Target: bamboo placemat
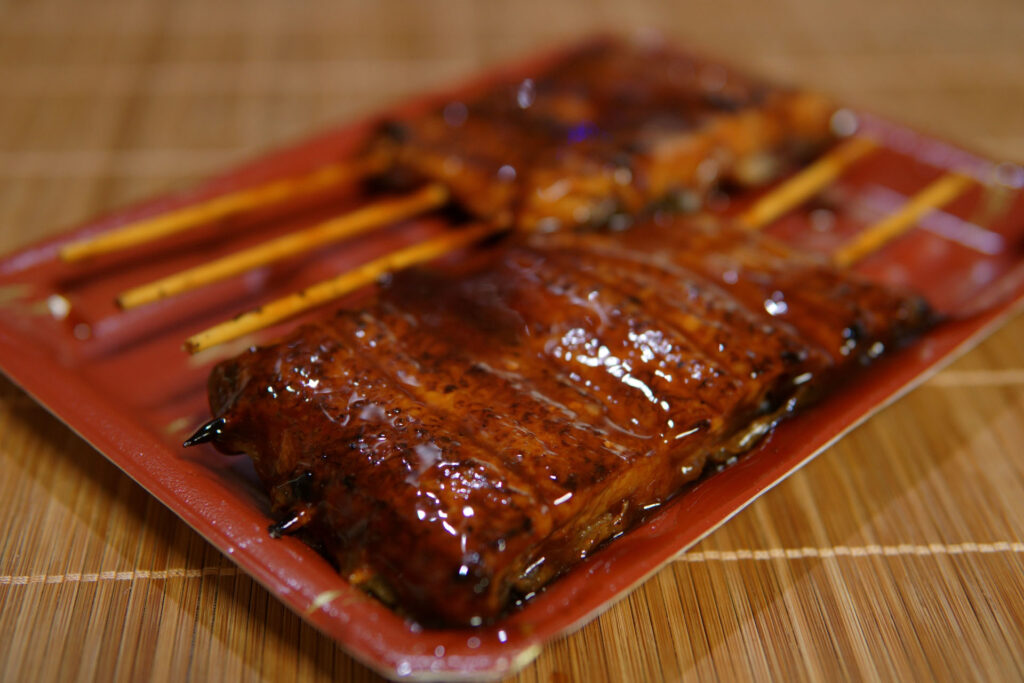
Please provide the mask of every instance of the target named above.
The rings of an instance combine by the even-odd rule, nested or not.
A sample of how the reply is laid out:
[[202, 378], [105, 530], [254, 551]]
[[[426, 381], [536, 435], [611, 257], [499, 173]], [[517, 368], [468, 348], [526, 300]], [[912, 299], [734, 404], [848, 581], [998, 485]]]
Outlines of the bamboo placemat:
[[[1024, 160], [1024, 6], [1015, 0], [989, 0], [968, 4], [914, 1], [826, 4], [797, 0], [767, 5], [750, 0], [692, 3], [680, 8], [653, 2], [565, 4], [526, 0], [513, 3], [436, 2], [130, 1], [37, 0], [31, 3], [0, 3], [0, 250], [14, 249], [105, 209], [187, 183], [263, 150], [518, 55], [602, 28], [656, 27], [670, 37], [771, 76], [811, 86], [1002, 158]], [[969, 355], [835, 446], [580, 632], [551, 644], [519, 677], [524, 681], [896, 678], [1024, 678], [1024, 319], [1018, 318]], [[0, 384], [0, 680], [367, 680], [375, 677], [287, 610], [153, 499], [6, 380]]]

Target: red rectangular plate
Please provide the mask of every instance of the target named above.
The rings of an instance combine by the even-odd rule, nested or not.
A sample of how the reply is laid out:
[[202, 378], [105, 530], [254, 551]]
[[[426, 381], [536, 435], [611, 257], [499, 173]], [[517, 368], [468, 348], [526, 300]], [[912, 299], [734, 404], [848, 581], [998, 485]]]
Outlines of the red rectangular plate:
[[[882, 360], [819, 405], [784, 424], [741, 462], [692, 486], [641, 527], [613, 541], [512, 614], [494, 625], [472, 629], [428, 630], [407, 621], [341, 579], [324, 559], [297, 539], [268, 537], [268, 502], [247, 459], [222, 456], [209, 447], [183, 451], [181, 441], [206, 418], [205, 380], [212, 363], [255, 342], [269, 341], [295, 322], [190, 358], [180, 349], [183, 338], [252, 305], [335, 273], [441, 229], [438, 219], [409, 222], [306, 259], [295, 259], [165, 302], [122, 314], [111, 303], [116, 292], [357, 205], [359, 195], [337, 196], [319, 207], [248, 218], [243, 224], [218, 226], [198, 236], [70, 267], [54, 258], [61, 244], [215, 195], [306, 170], [353, 153], [372, 122], [345, 127], [268, 156], [209, 181], [189, 193], [157, 199], [108, 216], [0, 260], [0, 366], [17, 383], [305, 619], [338, 641], [352, 656], [387, 676], [440, 679], [502, 678], [530, 661], [546, 641], [580, 627], [852, 428], [987, 334], [1024, 300], [1024, 171], [1014, 164], [995, 164], [955, 147], [858, 112], [862, 127], [883, 143], [879, 150], [852, 168], [817, 201], [773, 224], [770, 233], [810, 250], [829, 252], [864, 226], [889, 213], [947, 169], [971, 173], [981, 183], [948, 206], [925, 217], [919, 227], [861, 263], [857, 269], [870, 278], [913, 286], [951, 318], [916, 343]], [[443, 95], [419, 100], [388, 113], [409, 112], [443, 99]], [[527, 73], [539, 60], [501, 73]], [[754, 197], [744, 197], [723, 211], [734, 212]]]

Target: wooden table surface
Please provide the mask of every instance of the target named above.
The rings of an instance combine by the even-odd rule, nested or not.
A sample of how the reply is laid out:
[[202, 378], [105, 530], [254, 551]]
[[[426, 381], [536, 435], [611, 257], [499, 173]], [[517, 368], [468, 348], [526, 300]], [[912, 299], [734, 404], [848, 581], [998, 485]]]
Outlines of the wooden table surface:
[[[404, 2], [136, 0], [0, 2], [0, 250], [8, 251], [124, 203], [187, 183], [253, 155], [424, 89], [444, 85], [492, 64], [601, 29], [651, 29], [769, 76], [811, 86], [1002, 159], [1024, 161], [1024, 4], [1018, 0], [857, 2], [698, 0], [686, 4], [645, 2]], [[854, 432], [581, 631], [552, 643], [520, 675], [522, 681], [712, 679], [1020, 679], [1024, 672], [1024, 321], [1019, 317], [946, 371]], [[0, 680], [368, 680], [376, 677], [286, 609], [145, 492], [7, 380], [0, 382]]]

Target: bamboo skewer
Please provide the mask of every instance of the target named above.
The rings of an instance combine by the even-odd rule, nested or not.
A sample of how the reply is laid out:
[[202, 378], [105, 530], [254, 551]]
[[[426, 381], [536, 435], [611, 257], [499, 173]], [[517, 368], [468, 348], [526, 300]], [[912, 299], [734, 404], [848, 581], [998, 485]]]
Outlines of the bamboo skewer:
[[225, 257], [129, 290], [118, 296], [117, 303], [123, 309], [133, 308], [213, 283], [254, 268], [360, 234], [380, 226], [398, 222], [444, 205], [450, 197], [445, 186], [434, 183], [400, 198], [380, 201], [298, 232], [288, 234]]
[[[127, 310], [215, 282], [270, 262], [312, 249], [323, 244], [353, 236], [376, 226], [401, 220], [444, 204], [449, 196], [443, 185], [433, 184], [408, 197], [375, 204], [293, 235], [289, 235], [256, 247], [132, 289], [118, 295], [117, 304]], [[758, 229], [805, 200], [841, 174], [844, 169], [878, 146], [871, 139], [861, 137], [848, 140], [765, 196], [738, 219], [742, 225], [752, 230]]]
[[[336, 277], [274, 301], [196, 334], [185, 341], [185, 349], [192, 354], [269, 326], [372, 283], [387, 273], [442, 256], [505, 229], [483, 224], [478, 224], [462, 232], [446, 234], [428, 241], [389, 254]], [[911, 228], [929, 211], [943, 206], [964, 192], [973, 181], [970, 177], [957, 173], [947, 173], [908, 200], [898, 212], [869, 227], [856, 238], [833, 254], [833, 262], [840, 267], [848, 267], [867, 254], [877, 250]], [[784, 185], [763, 199], [775, 203], [774, 192], [785, 192], [789, 203], [797, 193]], [[808, 197], [813, 191], [806, 190], [811, 181], [800, 181]], [[828, 174], [816, 173], [816, 183], [827, 184], [821, 178]], [[865, 145], [859, 153], [865, 153], [869, 150]]]
[[[212, 283], [253, 268], [437, 208], [449, 201], [450, 194], [444, 185], [435, 182], [407, 196], [378, 202], [294, 234], [290, 234], [125, 292], [118, 297], [119, 306], [128, 309]], [[274, 301], [193, 335], [183, 345], [189, 353], [197, 352], [269, 326], [368, 285], [388, 273], [441, 256], [508, 229], [478, 223], [472, 227], [396, 251], [340, 275]], [[135, 245], [238, 212], [319, 191], [349, 181], [372, 170], [371, 164], [366, 161], [325, 167], [301, 177], [287, 179], [224, 196], [202, 204], [131, 225], [98, 238], [66, 246], [60, 255], [68, 261]], [[838, 177], [847, 167], [877, 148], [877, 142], [861, 136], [846, 141], [766, 195], [736, 219], [746, 230], [756, 231], [803, 202]], [[969, 186], [970, 178], [953, 172], [937, 180], [909, 200], [900, 211], [875, 224], [833, 254], [833, 262], [844, 268], [908, 230], [928, 211], [950, 202]]]
[[844, 142], [761, 198], [737, 218], [741, 226], [752, 231], [763, 227], [803, 202], [837, 178], [845, 169], [877, 147], [877, 143], [866, 137], [854, 137]]
[[[282, 179], [224, 195], [196, 204], [127, 225], [99, 236], [66, 245], [58, 253], [65, 262], [74, 262], [139, 245], [249, 211], [308, 196], [350, 183], [376, 170], [380, 165], [380, 160], [368, 157], [327, 165], [300, 176]], [[859, 137], [847, 141], [750, 208], [739, 220], [751, 229], [758, 229], [792, 208], [839, 175], [843, 169], [874, 148], [875, 144], [867, 138]]]
[[350, 184], [372, 172], [377, 163], [373, 158], [348, 160], [324, 166], [303, 175], [285, 178], [220, 196], [203, 202], [136, 222], [98, 236], [66, 245], [59, 252], [60, 258], [69, 263], [143, 244], [248, 211], [274, 205], [281, 202], [312, 196], [328, 190]]
[[837, 250], [832, 257], [834, 263], [840, 267], [848, 267], [870, 253], [876, 251], [914, 226], [928, 212], [943, 206], [962, 194], [972, 183], [974, 179], [959, 173], [947, 173], [910, 198], [899, 211], [876, 223], [860, 233], [851, 241]]
[[200, 332], [186, 340], [184, 347], [191, 354], [269, 326], [373, 283], [388, 273], [434, 259], [506, 230], [487, 224], [476, 224], [388, 254], [331, 279], [318, 283], [298, 292], [270, 302], [253, 310]]

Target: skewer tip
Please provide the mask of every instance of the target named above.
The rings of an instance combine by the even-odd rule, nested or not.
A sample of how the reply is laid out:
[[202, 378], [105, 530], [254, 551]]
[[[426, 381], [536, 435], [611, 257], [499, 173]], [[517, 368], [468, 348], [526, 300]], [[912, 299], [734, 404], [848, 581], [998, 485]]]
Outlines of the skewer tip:
[[292, 511], [287, 518], [270, 525], [268, 528], [269, 535], [273, 538], [279, 538], [284, 535], [289, 535], [293, 534], [308, 524], [313, 519], [312, 507], [308, 505], [304, 505], [296, 510]]
[[223, 428], [226, 423], [225, 418], [221, 417], [210, 420], [203, 425], [190, 437], [183, 443], [183, 447], [190, 447], [215, 440], [218, 437], [223, 433]]

